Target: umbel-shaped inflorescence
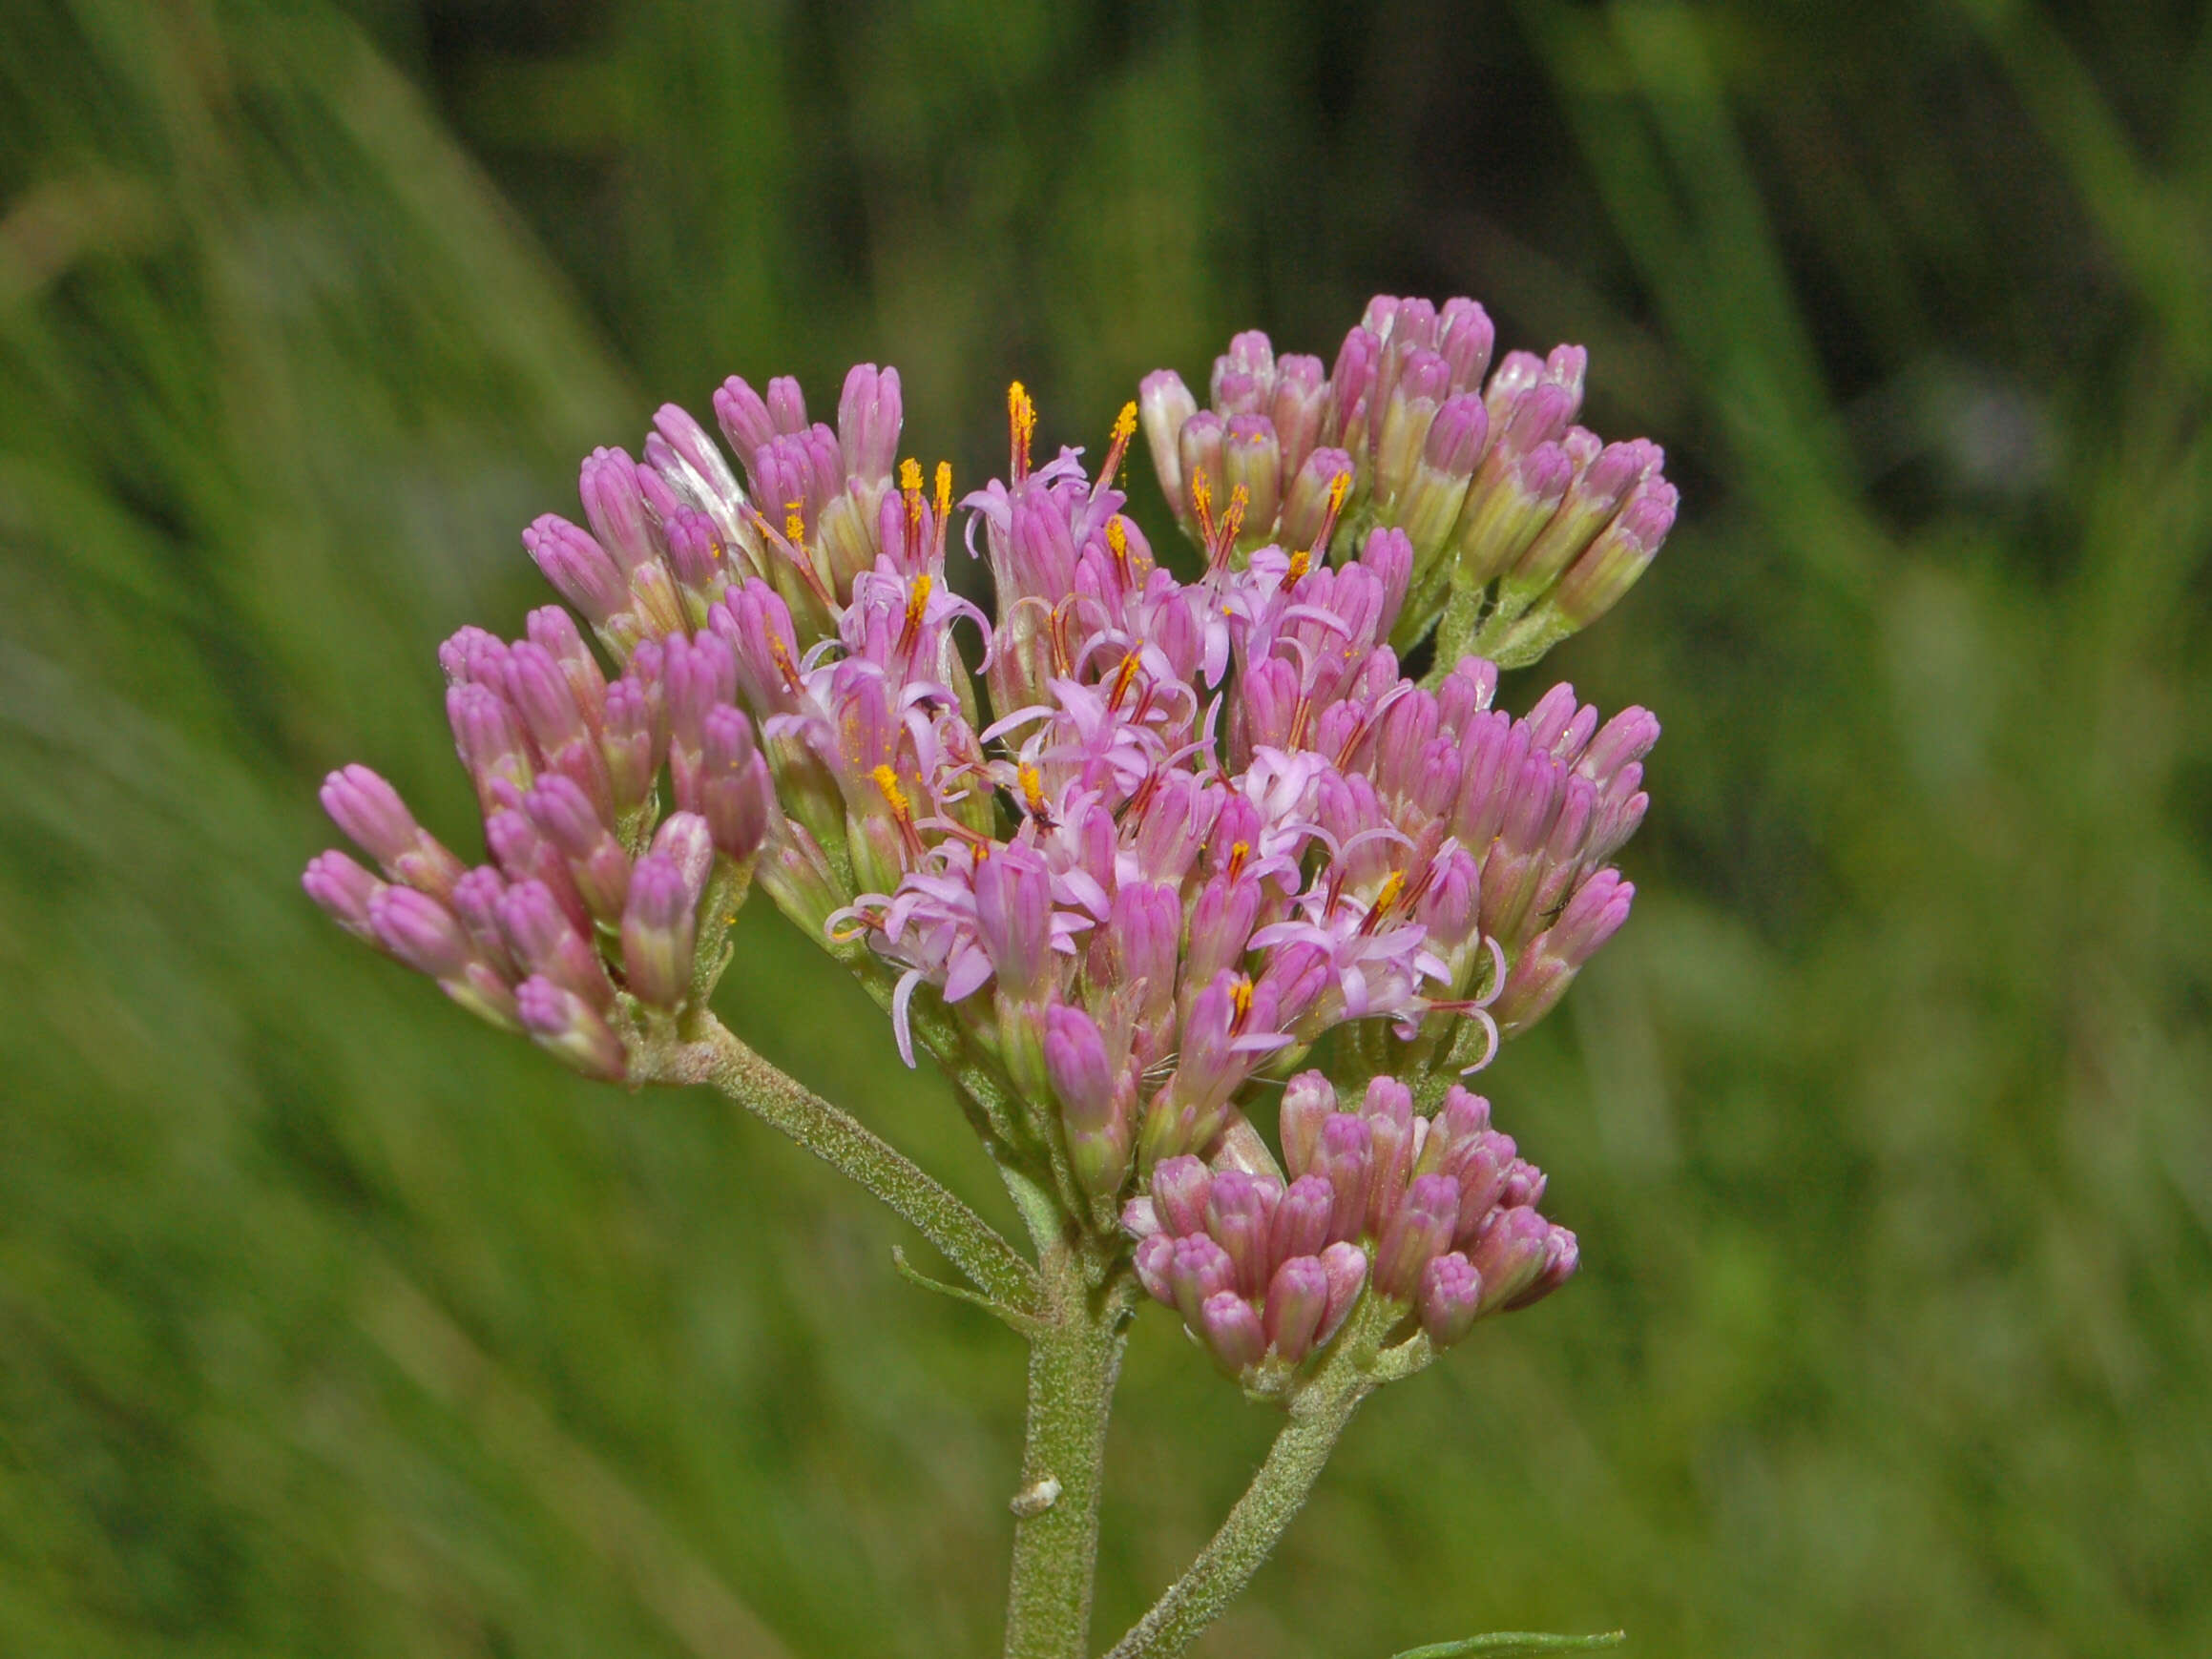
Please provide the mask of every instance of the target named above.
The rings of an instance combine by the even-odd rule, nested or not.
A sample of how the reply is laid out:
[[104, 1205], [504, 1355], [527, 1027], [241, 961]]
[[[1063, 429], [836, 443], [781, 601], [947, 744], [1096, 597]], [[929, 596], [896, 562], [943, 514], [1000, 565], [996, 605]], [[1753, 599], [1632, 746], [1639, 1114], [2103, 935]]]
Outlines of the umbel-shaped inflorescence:
[[[584, 527], [548, 514], [523, 541], [615, 665], [609, 678], [563, 610], [538, 611], [517, 643], [465, 629], [442, 652], [455, 741], [482, 802], [490, 862], [468, 870], [364, 767], [333, 774], [323, 800], [382, 874], [330, 852], [309, 866], [307, 890], [344, 925], [585, 1072], [645, 1082], [706, 1015], [733, 912], [754, 881], [882, 1000], [909, 1064], [918, 1043], [949, 1069], [993, 1155], [1053, 1195], [1072, 1227], [1122, 1258], [1247, 1388], [1281, 1395], [1332, 1340], [1364, 1293], [1389, 1342], [1450, 1343], [1481, 1314], [1529, 1301], [1574, 1271], [1574, 1238], [1534, 1214], [1542, 1182], [1456, 1081], [1548, 1010], [1627, 914], [1634, 891], [1609, 862], [1643, 817], [1642, 763], [1659, 727], [1640, 708], [1605, 719], [1557, 685], [1518, 718], [1495, 708], [1498, 659], [1524, 662], [1612, 604], [1654, 554], [1675, 510], [1654, 445], [1605, 445], [1577, 425], [1580, 350], [1491, 362], [1492, 329], [1479, 305], [1377, 300], [1328, 374], [1248, 333], [1216, 364], [1210, 411], [1163, 370], [1122, 413], [1095, 475], [1073, 447], [1037, 462], [1034, 405], [1012, 388], [1008, 472], [955, 503], [949, 468], [896, 461], [903, 416], [895, 370], [851, 370], [835, 426], [810, 422], [796, 382], [725, 383], [713, 410], [746, 481], [682, 409], [663, 407], [638, 459], [604, 448], [583, 463]], [[1140, 406], [1162, 484], [1198, 550], [1187, 580], [1155, 557], [1116, 482]], [[946, 562], [956, 514], [995, 591], [990, 615], [955, 592]], [[1283, 1089], [1281, 1157], [1250, 1124], [1247, 1105]], [[1443, 619], [1433, 671], [1416, 684], [1400, 663]], [[1310, 1056], [1354, 1093], [1343, 1109]]]

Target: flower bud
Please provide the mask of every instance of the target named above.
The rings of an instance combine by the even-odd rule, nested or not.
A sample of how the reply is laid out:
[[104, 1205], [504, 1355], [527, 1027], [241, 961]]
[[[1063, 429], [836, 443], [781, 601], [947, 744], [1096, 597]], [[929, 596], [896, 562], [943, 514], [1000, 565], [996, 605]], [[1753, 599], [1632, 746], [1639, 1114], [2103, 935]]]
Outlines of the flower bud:
[[634, 574], [641, 568], [659, 560], [636, 464], [624, 450], [601, 446], [583, 462], [579, 476], [579, 493], [592, 532], [626, 573]]
[[620, 918], [631, 874], [628, 856], [581, 788], [565, 776], [553, 775], [541, 779], [525, 797], [524, 809], [535, 826], [565, 861], [578, 894], [595, 921], [612, 925]]
[[615, 991], [586, 933], [579, 929], [545, 882], [528, 879], [512, 881], [494, 902], [495, 917], [513, 963], [526, 974], [541, 977], [587, 1000], [595, 1008], [603, 1009], [613, 1005]]
[[1482, 1279], [1466, 1255], [1455, 1252], [1435, 1257], [1424, 1268], [1416, 1299], [1421, 1324], [1439, 1350], [1464, 1338], [1481, 1311]]
[[1212, 1177], [1203, 1161], [1196, 1156], [1184, 1155], [1165, 1159], [1155, 1168], [1151, 1177], [1150, 1189], [1158, 1219], [1168, 1234], [1179, 1236], [1204, 1232]]
[[1378, 1241], [1375, 1262], [1375, 1283], [1380, 1293], [1399, 1300], [1411, 1300], [1419, 1285], [1423, 1269], [1450, 1245], [1459, 1213], [1459, 1184], [1447, 1174], [1418, 1176], [1406, 1191], [1404, 1201], [1396, 1206]]
[[758, 854], [780, 816], [768, 765], [755, 746], [751, 725], [738, 710], [726, 704], [708, 711], [701, 727], [701, 761], [698, 777], [699, 810], [705, 820], [716, 850], [741, 866], [748, 865]]
[[328, 774], [320, 795], [323, 808], [340, 829], [379, 861], [389, 879], [442, 900], [465, 869], [458, 859], [419, 825], [392, 786], [369, 768], [355, 763]]
[[1269, 415], [1279, 442], [1281, 477], [1296, 477], [1318, 444], [1327, 411], [1329, 390], [1325, 367], [1318, 357], [1291, 354], [1277, 359], [1273, 401], [1263, 412]]
[[1288, 1257], [1315, 1255], [1327, 1244], [1334, 1212], [1334, 1192], [1325, 1178], [1309, 1173], [1293, 1181], [1275, 1206], [1268, 1244], [1268, 1259], [1278, 1261]]
[[1178, 373], [1165, 369], [1147, 375], [1140, 384], [1138, 402], [1140, 417], [1162, 492], [1186, 533], [1196, 528], [1188, 506], [1187, 476], [1181, 467], [1180, 434], [1184, 425], [1198, 411], [1197, 402]]
[[346, 931], [366, 943], [378, 943], [369, 917], [369, 901], [385, 883], [343, 852], [332, 850], [318, 855], [308, 862], [302, 883], [308, 896]]
[[1228, 1253], [1235, 1268], [1233, 1286], [1245, 1296], [1257, 1296], [1263, 1290], [1272, 1263], [1269, 1249], [1273, 1216], [1282, 1190], [1278, 1184], [1231, 1168], [1217, 1172], [1212, 1179], [1205, 1217], [1207, 1233]]
[[1584, 628], [1617, 603], [1652, 562], [1672, 527], [1679, 504], [1679, 491], [1664, 479], [1653, 478], [1641, 485], [1617, 516], [1564, 573], [1552, 592], [1551, 602], [1570, 630]]
[[516, 987], [515, 996], [520, 1023], [540, 1047], [583, 1075], [608, 1081], [620, 1081], [626, 1069], [626, 1057], [621, 1043], [600, 1014], [582, 998], [546, 979], [532, 977]]
[[1317, 1255], [1305, 1255], [1286, 1258], [1275, 1271], [1266, 1293], [1263, 1330], [1268, 1342], [1282, 1358], [1297, 1364], [1313, 1350], [1329, 1310], [1330, 1287], [1328, 1272]]
[[1283, 491], [1281, 446], [1271, 422], [1263, 414], [1239, 414], [1228, 420], [1223, 430], [1221, 455], [1223, 500], [1242, 487], [1246, 496], [1246, 509], [1237, 547], [1245, 552], [1271, 542]]
[[838, 427], [844, 469], [847, 477], [887, 488], [892, 478], [903, 417], [900, 383], [897, 369], [860, 363], [848, 371], [841, 398]]
[[1279, 1129], [1286, 1169], [1294, 1178], [1304, 1176], [1311, 1167], [1325, 1122], [1337, 1111], [1338, 1095], [1324, 1072], [1311, 1070], [1293, 1076], [1285, 1086], [1280, 1112]]
[[1371, 1126], [1364, 1117], [1338, 1111], [1325, 1121], [1308, 1171], [1327, 1180], [1334, 1198], [1328, 1235], [1335, 1240], [1357, 1239], [1366, 1230], [1373, 1171], [1373, 1141]]
[[1259, 1316], [1243, 1297], [1227, 1290], [1208, 1296], [1199, 1309], [1199, 1318], [1194, 1327], [1218, 1365], [1228, 1375], [1235, 1376], [1263, 1358], [1267, 1340]]
[[1231, 1288], [1235, 1275], [1234, 1262], [1222, 1246], [1202, 1232], [1175, 1236], [1165, 1274], [1173, 1303], [1191, 1329], [1199, 1329], [1203, 1303], [1210, 1297]]
[[1326, 1311], [1315, 1338], [1316, 1346], [1325, 1345], [1332, 1338], [1350, 1312], [1367, 1281], [1368, 1264], [1366, 1253], [1350, 1242], [1340, 1241], [1330, 1244], [1321, 1255], [1320, 1259], [1327, 1279], [1328, 1291]]
[[688, 996], [693, 973], [699, 893], [671, 858], [651, 853], [638, 861], [632, 876], [628, 902], [620, 923], [624, 974], [630, 991], [642, 1003], [666, 1012], [675, 1012]]
[[526, 551], [559, 595], [596, 628], [604, 628], [613, 616], [628, 608], [631, 596], [623, 570], [600, 544], [585, 531], [555, 514], [539, 516], [521, 535]]
[[601, 746], [610, 783], [610, 804], [618, 824], [639, 814], [652, 792], [665, 745], [665, 731], [659, 716], [659, 702], [637, 682], [626, 675], [608, 686]]
[[1341, 498], [1336, 493], [1340, 478], [1347, 490], [1356, 474], [1352, 457], [1341, 448], [1314, 448], [1301, 461], [1286, 489], [1278, 532], [1283, 545], [1293, 550], [1311, 550], [1319, 555], [1327, 552], [1322, 539], [1330, 527], [1334, 504], [1341, 506]]

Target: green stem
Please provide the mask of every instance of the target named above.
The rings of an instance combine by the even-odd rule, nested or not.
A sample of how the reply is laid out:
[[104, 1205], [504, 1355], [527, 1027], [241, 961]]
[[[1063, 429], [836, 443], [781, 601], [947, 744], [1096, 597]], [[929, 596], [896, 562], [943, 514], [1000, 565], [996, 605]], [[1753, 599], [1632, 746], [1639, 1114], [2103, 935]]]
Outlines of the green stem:
[[708, 1014], [685, 1034], [691, 1040], [664, 1053], [650, 1072], [670, 1082], [707, 1082], [866, 1190], [914, 1226], [987, 1296], [1020, 1312], [1034, 1309], [1040, 1293], [1038, 1275], [1005, 1238], [957, 1196], [854, 1118], [785, 1075]]
[[1361, 1343], [1362, 1331], [1349, 1331], [1340, 1350], [1291, 1400], [1288, 1420], [1256, 1476], [1210, 1543], [1182, 1576], [1107, 1655], [1107, 1659], [1176, 1659], [1226, 1608], [1263, 1565], [1304, 1504], [1343, 1430], [1377, 1381], [1371, 1346]]
[[1047, 1248], [1041, 1261], [1040, 1329], [1033, 1335], [1029, 1377], [1028, 1425], [1020, 1489], [1013, 1501], [1016, 1518], [1005, 1644], [1006, 1659], [1086, 1659], [1096, 1557], [1106, 1430], [1130, 1314], [1129, 1282], [1124, 1275], [1099, 1272], [1082, 1245], [1069, 1240]]

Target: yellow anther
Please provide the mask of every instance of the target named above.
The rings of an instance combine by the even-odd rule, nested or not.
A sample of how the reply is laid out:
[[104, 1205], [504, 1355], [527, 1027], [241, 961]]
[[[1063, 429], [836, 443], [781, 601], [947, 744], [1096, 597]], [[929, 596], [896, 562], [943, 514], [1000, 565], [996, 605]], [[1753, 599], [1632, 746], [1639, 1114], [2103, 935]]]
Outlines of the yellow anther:
[[1352, 481], [1351, 474], [1341, 471], [1332, 478], [1327, 503], [1327, 511], [1332, 520], [1341, 511]]
[[919, 531], [924, 512], [921, 470], [917, 461], [909, 457], [900, 464], [900, 487], [905, 505], [907, 528], [910, 552]]
[[1139, 668], [1141, 644], [1125, 653], [1117, 666], [1109, 697], [1109, 710], [1116, 712], [1135, 678]]
[[1399, 899], [1406, 885], [1406, 880], [1402, 871], [1391, 871], [1379, 890], [1369, 912], [1370, 917], [1379, 917], [1389, 911]]
[[1200, 524], [1202, 542], [1211, 549], [1214, 539], [1214, 523], [1212, 509], [1212, 485], [1203, 467], [1194, 469], [1189, 486], [1194, 510]]
[[1125, 523], [1121, 515], [1116, 514], [1109, 518], [1105, 528], [1105, 538], [1117, 565], [1126, 572], [1129, 561], [1128, 542]]
[[804, 523], [803, 513], [803, 502], [793, 501], [786, 504], [786, 515], [784, 530], [785, 537], [795, 548], [803, 549], [805, 544], [804, 537]]
[[910, 817], [909, 804], [893, 767], [887, 763], [878, 765], [872, 770], [871, 778], [885, 798], [895, 818], [905, 823]]
[[1035, 407], [1021, 382], [1015, 381], [1010, 386], [1008, 397], [1011, 443], [1011, 467], [1012, 480], [1017, 482], [1027, 478], [1030, 470], [1032, 446], [1036, 422]]
[[1239, 879], [1249, 857], [1251, 849], [1248, 841], [1239, 840], [1233, 843], [1226, 864], [1225, 874], [1232, 882]]
[[941, 531], [943, 527], [949, 519], [952, 501], [952, 469], [949, 463], [941, 461], [935, 470], [935, 508]]
[[1254, 986], [1252, 980], [1247, 976], [1240, 975], [1230, 987], [1234, 1013], [1234, 1021], [1239, 1027], [1248, 1017], [1253, 1000]]
[[1293, 583], [1302, 579], [1310, 570], [1313, 555], [1311, 550], [1299, 550], [1289, 556], [1285, 574], [1286, 580]]
[[1046, 810], [1040, 769], [1033, 763], [1025, 761], [1017, 764], [1017, 778], [1026, 806], [1033, 816], [1042, 816]]
[[915, 577], [906, 611], [908, 623], [911, 627], [918, 627], [926, 615], [928, 602], [933, 589], [933, 578], [927, 570]]
[[1111, 487], [1126, 454], [1129, 444], [1137, 428], [1137, 404], [1132, 402], [1124, 404], [1116, 417], [1111, 431], [1109, 449], [1093, 487], [1093, 494]]

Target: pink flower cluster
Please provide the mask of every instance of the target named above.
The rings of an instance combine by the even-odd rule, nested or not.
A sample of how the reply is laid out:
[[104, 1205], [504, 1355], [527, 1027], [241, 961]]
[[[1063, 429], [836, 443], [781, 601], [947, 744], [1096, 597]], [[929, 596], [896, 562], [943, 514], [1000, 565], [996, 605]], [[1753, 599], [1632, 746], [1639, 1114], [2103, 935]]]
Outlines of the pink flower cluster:
[[[852, 369], [833, 425], [811, 422], [796, 382], [725, 383], [713, 409], [745, 481], [698, 422], [668, 405], [636, 458], [601, 448], [582, 465], [583, 526], [547, 514], [523, 542], [616, 662], [610, 679], [562, 610], [535, 612], [521, 642], [465, 629], [443, 652], [455, 740], [482, 801], [490, 862], [468, 871], [363, 767], [332, 775], [324, 802], [383, 873], [330, 852], [309, 866], [306, 887], [342, 923], [590, 1073], [622, 1076], [636, 1047], [701, 1010], [724, 964], [727, 919], [752, 881], [882, 994], [909, 1064], [917, 1035], [984, 1086], [983, 1116], [1000, 1155], [1044, 1175], [1080, 1225], [1110, 1233], [1137, 1175], [1138, 1270], [1232, 1370], [1297, 1362], [1326, 1338], [1367, 1274], [1444, 1343], [1480, 1313], [1528, 1299], [1573, 1270], [1573, 1237], [1532, 1218], [1541, 1182], [1451, 1080], [1552, 1006], [1634, 899], [1610, 861], [1643, 818], [1642, 763], [1659, 727], [1640, 708], [1601, 718], [1559, 685], [1518, 718], [1495, 708], [1496, 664], [1452, 643], [1493, 633], [1518, 660], [1602, 608], [1647, 564], [1674, 511], [1655, 446], [1603, 444], [1577, 425], [1580, 353], [1491, 361], [1490, 321], [1471, 301], [1377, 301], [1329, 373], [1244, 334], [1217, 364], [1208, 412], [1169, 374], [1145, 382], [1142, 418], [1170, 497], [1198, 549], [1188, 580], [1155, 557], [1116, 482], [1139, 412], [1126, 407], [1095, 475], [1075, 448], [1036, 463], [1034, 405], [1012, 388], [1008, 473], [954, 504], [949, 468], [896, 462], [903, 414], [895, 370]], [[1347, 1112], [1314, 1072], [1290, 1084], [1283, 1182], [1242, 1111], [1259, 1082], [1284, 1077], [1331, 1030], [1341, 1073], [1374, 1080]], [[959, 594], [947, 550], [957, 513], [996, 594], [990, 615]], [[1400, 661], [1444, 613], [1443, 654], [1420, 683]]]
[[1348, 1109], [1323, 1074], [1309, 1071], [1289, 1081], [1281, 1128], [1289, 1182], [1271, 1172], [1212, 1171], [1198, 1157], [1171, 1157], [1153, 1170], [1147, 1195], [1130, 1201], [1123, 1223], [1137, 1239], [1135, 1271], [1154, 1298], [1174, 1308], [1221, 1367], [1258, 1392], [1275, 1392], [1340, 1327], [1372, 1271], [1373, 1291], [1415, 1320], [1438, 1348], [1458, 1341], [1485, 1314], [1529, 1305], [1570, 1277], [1579, 1258], [1575, 1235], [1535, 1212], [1546, 1183], [1541, 1172], [1518, 1157], [1513, 1141], [1491, 1128], [1489, 1102], [1453, 1085], [1434, 1117], [1418, 1116], [1403, 1081], [1376, 1076]]

